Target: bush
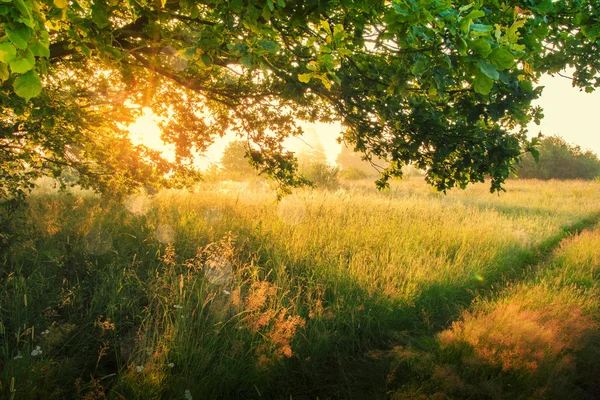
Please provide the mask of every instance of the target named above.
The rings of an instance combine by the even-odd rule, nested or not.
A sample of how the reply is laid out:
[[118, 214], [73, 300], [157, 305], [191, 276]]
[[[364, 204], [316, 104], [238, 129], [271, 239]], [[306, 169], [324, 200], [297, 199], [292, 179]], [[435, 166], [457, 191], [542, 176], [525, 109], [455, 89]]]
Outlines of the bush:
[[324, 163], [315, 163], [310, 165], [309, 165], [303, 173], [304, 176], [315, 184], [316, 187], [324, 189], [330, 189], [330, 190], [339, 188], [339, 173], [340, 171], [338, 167], [334, 167]]
[[582, 151], [579, 146], [573, 146], [567, 143], [561, 138], [557, 136], [552, 136], [541, 139], [538, 149], [540, 154], [539, 163], [536, 163], [532, 155], [528, 154], [521, 159], [516, 171], [516, 175], [521, 178], [534, 179], [541, 179], [545, 180], [554, 179], [566, 180], [567, 179], [577, 179], [592, 180], [600, 175], [600, 161], [596, 155], [590, 151]]
[[230, 180], [241, 181], [251, 177], [256, 177], [258, 173], [250, 164], [247, 155], [247, 150], [243, 141], [233, 141], [228, 144], [224, 151], [220, 162], [222, 169], [220, 175], [226, 179]]
[[362, 170], [357, 168], [351, 167], [352, 168], [343, 169], [340, 174], [340, 175], [343, 179], [352, 180], [359, 180], [364, 179], [369, 177], [369, 174]]

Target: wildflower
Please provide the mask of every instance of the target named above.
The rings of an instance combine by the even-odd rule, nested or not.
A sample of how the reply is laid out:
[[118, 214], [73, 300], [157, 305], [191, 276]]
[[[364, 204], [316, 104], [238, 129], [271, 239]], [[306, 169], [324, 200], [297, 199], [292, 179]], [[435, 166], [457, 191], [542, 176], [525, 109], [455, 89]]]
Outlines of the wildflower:
[[15, 360], [20, 359], [24, 358], [23, 357], [20, 353], [14, 357], [12, 358]]
[[43, 352], [40, 346], [36, 346], [34, 350], [31, 352], [31, 356], [38, 356], [42, 354]]
[[181, 309], [184, 307], [180, 305], [174, 305], [173, 307], [176, 309]]
[[193, 398], [190, 391], [187, 388], [184, 393], [184, 398], [187, 400], [192, 400]]
[[49, 334], [49, 330], [48, 329], [44, 330], [42, 333], [41, 331], [41, 335], [44, 335], [42, 336]]
[[172, 368], [176, 365], [173, 363], [169, 363], [168, 366], [170, 368]]
[[136, 366], [136, 372], [141, 373], [143, 372], [144, 368], [144, 366], [143, 365], [140, 365]]
[[225, 295], [229, 295], [232, 294], [228, 291], [224, 289], [223, 292]]

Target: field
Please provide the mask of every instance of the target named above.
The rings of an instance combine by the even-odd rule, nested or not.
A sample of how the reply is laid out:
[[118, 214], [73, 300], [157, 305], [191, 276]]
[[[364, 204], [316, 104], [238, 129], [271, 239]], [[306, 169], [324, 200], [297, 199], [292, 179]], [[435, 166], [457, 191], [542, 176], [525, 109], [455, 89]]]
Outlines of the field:
[[485, 184], [443, 195], [433, 190], [418, 177], [395, 183], [390, 191], [378, 193], [371, 182], [346, 183], [338, 192], [303, 190], [276, 204], [272, 192], [262, 184], [207, 183], [190, 192], [165, 191], [151, 197], [135, 196], [120, 201], [103, 199], [81, 192], [62, 194], [40, 191], [29, 198], [27, 206], [0, 212], [0, 397], [12, 399], [212, 399], [217, 398], [318, 399], [437, 399], [600, 398], [600, 289], [597, 284], [600, 265], [600, 182], [511, 180], [506, 193], [492, 195]]

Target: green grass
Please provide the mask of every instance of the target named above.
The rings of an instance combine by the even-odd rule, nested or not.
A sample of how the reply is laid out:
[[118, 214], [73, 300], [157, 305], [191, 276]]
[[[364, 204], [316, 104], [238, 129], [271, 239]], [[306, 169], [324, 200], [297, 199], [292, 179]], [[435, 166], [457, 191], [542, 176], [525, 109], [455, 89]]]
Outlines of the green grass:
[[[271, 192], [261, 185], [205, 184], [192, 193], [168, 191], [151, 198], [134, 197], [122, 202], [104, 200], [84, 193], [60, 194], [39, 192], [28, 199], [28, 205], [10, 213], [4, 212], [0, 220], [0, 391], [2, 398], [183, 398], [186, 390], [195, 398], [415, 398], [433, 396], [468, 398], [523, 393], [542, 398], [577, 387], [583, 394], [594, 393], [594, 365], [582, 358], [557, 387], [548, 387], [547, 380], [557, 374], [550, 366], [563, 355], [560, 351], [532, 360], [542, 365], [532, 373], [522, 365], [518, 369], [504, 368], [508, 353], [497, 350], [498, 360], [486, 355], [496, 347], [511, 348], [515, 343], [497, 343], [476, 326], [509, 329], [497, 320], [511, 313], [544, 329], [562, 331], [555, 321], [573, 314], [581, 329], [571, 332], [587, 339], [598, 316], [597, 279], [598, 247], [588, 233], [573, 236], [596, 223], [600, 214], [599, 183], [510, 181], [507, 194], [490, 195], [484, 185], [440, 195], [417, 178], [400, 182], [384, 194], [374, 191], [371, 183], [354, 182], [335, 192], [301, 191], [277, 204]], [[565, 347], [576, 361], [582, 349], [568, 341]], [[487, 340], [482, 355], [473, 343]]]

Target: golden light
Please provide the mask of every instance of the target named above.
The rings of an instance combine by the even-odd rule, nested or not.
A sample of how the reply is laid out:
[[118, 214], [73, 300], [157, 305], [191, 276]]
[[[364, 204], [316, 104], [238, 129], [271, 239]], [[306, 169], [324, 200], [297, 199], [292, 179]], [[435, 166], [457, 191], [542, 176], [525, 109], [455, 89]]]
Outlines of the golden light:
[[160, 118], [153, 113], [152, 109], [145, 107], [142, 110], [142, 115], [136, 119], [136, 121], [128, 126], [128, 128], [130, 135], [130, 139], [134, 145], [142, 145], [154, 150], [161, 152], [163, 157], [167, 160], [174, 161], [175, 155], [175, 146], [172, 144], [166, 144], [161, 138], [161, 131], [159, 126]]
[[[166, 160], [175, 161], [175, 145], [165, 143], [161, 138], [161, 131], [159, 125], [162, 117], [157, 116], [150, 107], [143, 107], [141, 115], [131, 124], [127, 128], [133, 145], [142, 145], [154, 150], [159, 151]], [[297, 152], [316, 144], [312, 142], [317, 138], [324, 148], [329, 163], [335, 166], [335, 160], [340, 151], [341, 146], [336, 140], [341, 130], [340, 124], [314, 124], [300, 123], [307, 133], [300, 138], [294, 137], [288, 138], [284, 144], [287, 149]], [[201, 170], [209, 167], [211, 163], [219, 163], [224, 150], [231, 141], [240, 139], [232, 132], [228, 132], [222, 137], [217, 138], [204, 154], [195, 154], [194, 165]]]

